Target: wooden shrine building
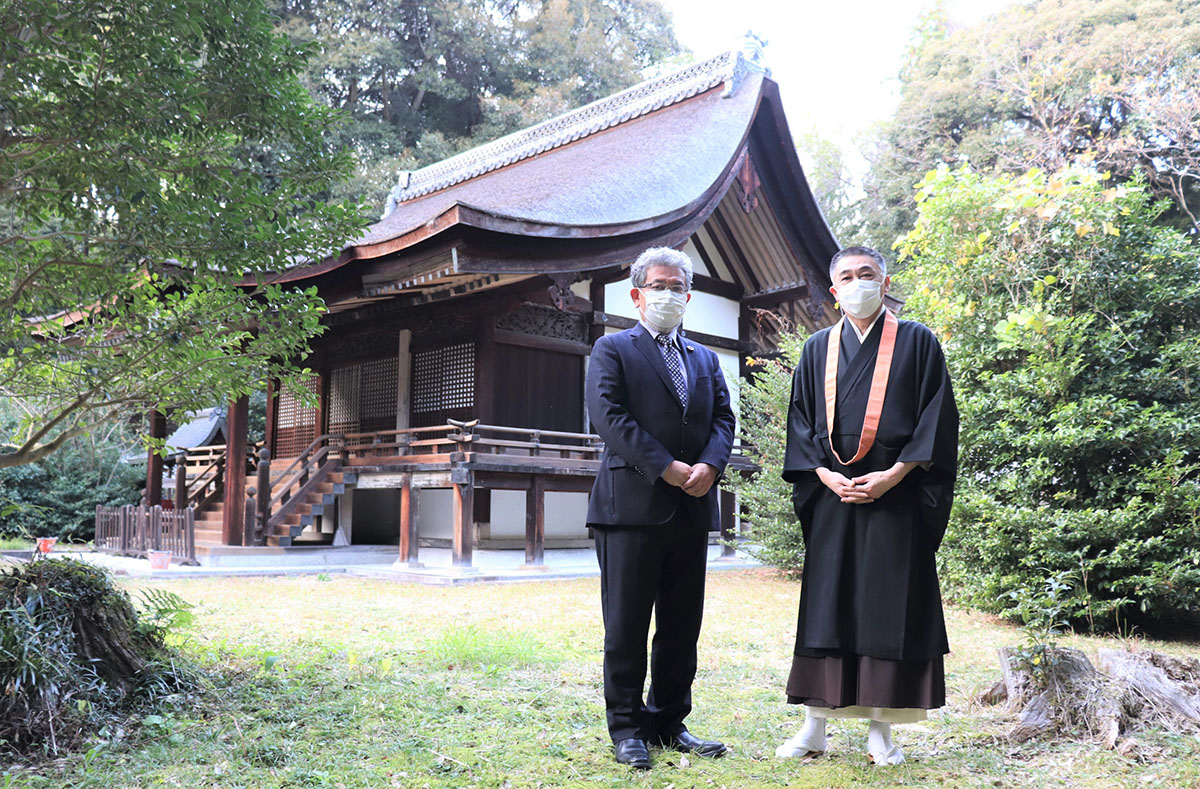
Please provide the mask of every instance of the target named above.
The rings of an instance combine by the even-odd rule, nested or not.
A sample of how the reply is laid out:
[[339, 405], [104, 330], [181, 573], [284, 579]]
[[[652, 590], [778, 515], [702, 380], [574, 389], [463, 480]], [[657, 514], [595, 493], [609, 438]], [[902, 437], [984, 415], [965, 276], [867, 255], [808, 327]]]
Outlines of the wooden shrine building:
[[[315, 407], [273, 386], [268, 403], [266, 446], [270, 460], [255, 472], [255, 451], [227, 455], [218, 497], [210, 458], [184, 467], [183, 491], [195, 501], [206, 485], [210, 503], [197, 517], [197, 546], [315, 542], [397, 544], [400, 561], [417, 561], [418, 544], [452, 546], [455, 565], [470, 566], [473, 545], [526, 547], [530, 563], [539, 564], [543, 544], [573, 545], [588, 538], [583, 516], [600, 448], [588, 425], [583, 387], [590, 346], [599, 335], [632, 326], [637, 315], [628, 294], [628, 267], [647, 247], [665, 245], [685, 250], [695, 263], [694, 295], [683, 324], [688, 336], [716, 350], [735, 395], [747, 355], [770, 350], [763, 310], [814, 329], [835, 320], [826, 265], [838, 247], [804, 178], [774, 81], [745, 55], [733, 51], [637, 85], [615, 95], [399, 178], [381, 220], [337, 256], [279, 273], [279, 283], [317, 287], [328, 307], [327, 330], [313, 345]], [[245, 447], [245, 400], [229, 407], [230, 447]]]

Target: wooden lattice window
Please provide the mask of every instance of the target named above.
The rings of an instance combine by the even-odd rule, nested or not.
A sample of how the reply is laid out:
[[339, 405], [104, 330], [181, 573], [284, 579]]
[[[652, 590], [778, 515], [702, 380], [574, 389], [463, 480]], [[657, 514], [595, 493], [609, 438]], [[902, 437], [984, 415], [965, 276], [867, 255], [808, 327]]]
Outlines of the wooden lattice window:
[[334, 433], [356, 433], [395, 429], [396, 424], [398, 363], [396, 357], [382, 359], [348, 365], [332, 370], [330, 380], [329, 409], [329, 432]]
[[[279, 391], [272, 451], [273, 457], [295, 457], [301, 454], [316, 437], [317, 431], [316, 421], [317, 411], [316, 406], [306, 406], [289, 389], [285, 388]], [[315, 395], [319, 395], [319, 381], [313, 377], [302, 385]]]
[[413, 369], [411, 393], [411, 421], [414, 426], [426, 426], [444, 424], [447, 418], [468, 418], [474, 406], [475, 348], [473, 343], [468, 342], [413, 353]]

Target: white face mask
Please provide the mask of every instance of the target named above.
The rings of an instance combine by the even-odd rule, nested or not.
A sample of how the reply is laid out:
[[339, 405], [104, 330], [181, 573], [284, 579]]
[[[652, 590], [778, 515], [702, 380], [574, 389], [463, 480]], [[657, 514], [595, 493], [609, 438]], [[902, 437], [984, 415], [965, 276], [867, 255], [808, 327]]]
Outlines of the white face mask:
[[882, 286], [880, 282], [870, 280], [856, 279], [837, 290], [837, 298], [840, 306], [847, 315], [856, 318], [863, 319], [873, 316], [879, 309], [882, 303]]
[[688, 299], [687, 294], [677, 294], [669, 290], [659, 290], [639, 289], [645, 302], [644, 316], [649, 324], [662, 333], [668, 333], [682, 322]]

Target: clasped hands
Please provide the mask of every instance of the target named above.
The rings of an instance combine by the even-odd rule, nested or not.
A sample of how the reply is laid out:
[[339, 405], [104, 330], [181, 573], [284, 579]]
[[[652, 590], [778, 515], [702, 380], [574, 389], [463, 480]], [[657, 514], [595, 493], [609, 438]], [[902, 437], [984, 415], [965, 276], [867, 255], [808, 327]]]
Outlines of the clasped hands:
[[661, 477], [670, 485], [681, 488], [686, 493], [697, 498], [705, 495], [715, 482], [717, 474], [716, 468], [706, 463], [698, 463], [692, 466], [675, 459], [662, 473]]
[[825, 468], [818, 468], [816, 472], [822, 483], [837, 495], [843, 503], [862, 504], [874, 502], [902, 480], [908, 468], [897, 469], [909, 464], [897, 464], [897, 466], [887, 470], [873, 472], [857, 477], [849, 478], [838, 472]]

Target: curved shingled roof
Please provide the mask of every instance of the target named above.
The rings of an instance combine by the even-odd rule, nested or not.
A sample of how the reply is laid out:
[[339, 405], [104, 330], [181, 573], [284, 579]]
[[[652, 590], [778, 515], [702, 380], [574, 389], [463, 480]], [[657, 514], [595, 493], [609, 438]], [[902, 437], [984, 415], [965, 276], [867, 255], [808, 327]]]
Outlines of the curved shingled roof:
[[526, 130], [404, 176], [389, 199], [389, 212], [354, 244], [359, 257], [374, 257], [371, 248], [382, 244], [392, 251], [391, 240], [452, 224], [466, 224], [524, 236], [589, 237], [600, 231], [630, 232], [671, 221], [705, 198], [733, 161], [745, 139], [756, 110], [764, 74], [738, 53], [728, 53], [649, 82]]

